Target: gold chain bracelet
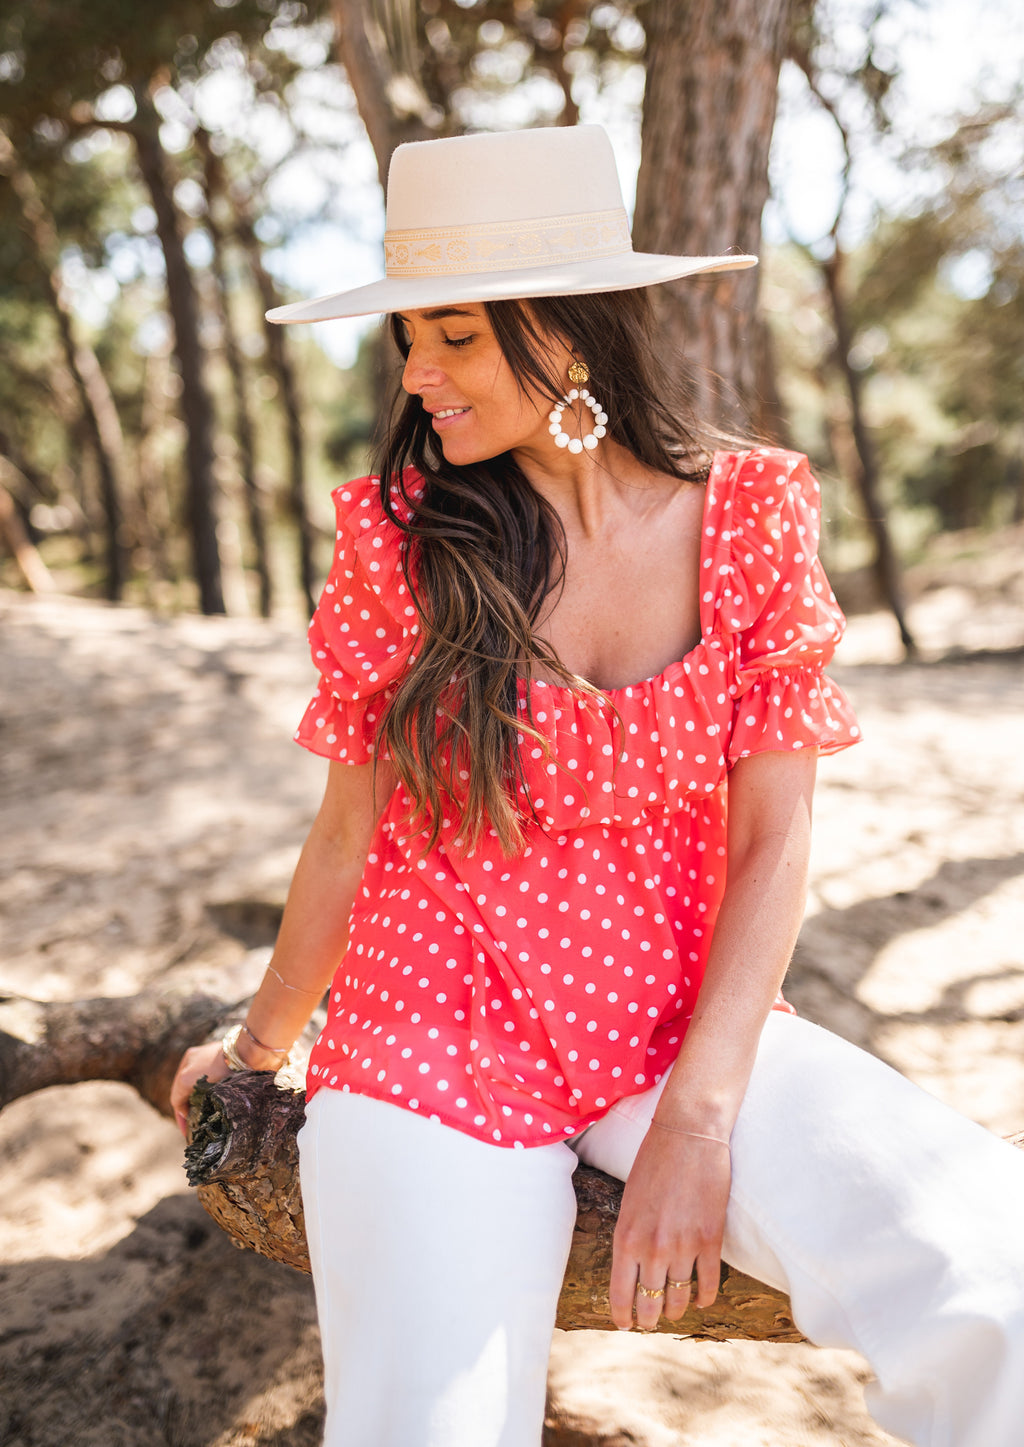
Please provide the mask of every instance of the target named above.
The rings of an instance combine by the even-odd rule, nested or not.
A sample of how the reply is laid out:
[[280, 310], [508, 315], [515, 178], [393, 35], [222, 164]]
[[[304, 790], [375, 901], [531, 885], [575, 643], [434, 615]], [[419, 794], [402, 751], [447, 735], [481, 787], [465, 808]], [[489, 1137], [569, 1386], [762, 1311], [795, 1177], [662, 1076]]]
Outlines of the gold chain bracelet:
[[277, 1073], [290, 1058], [290, 1051], [274, 1051], [270, 1053], [278, 1054], [282, 1057], [276, 1065], [268, 1067], [255, 1067], [244, 1060], [238, 1050], [238, 1040], [243, 1031], [251, 1037], [260, 1048], [269, 1049], [256, 1039], [245, 1023], [239, 1023], [228, 1030], [221, 1042], [221, 1048], [225, 1061], [232, 1072], [258, 1070]]

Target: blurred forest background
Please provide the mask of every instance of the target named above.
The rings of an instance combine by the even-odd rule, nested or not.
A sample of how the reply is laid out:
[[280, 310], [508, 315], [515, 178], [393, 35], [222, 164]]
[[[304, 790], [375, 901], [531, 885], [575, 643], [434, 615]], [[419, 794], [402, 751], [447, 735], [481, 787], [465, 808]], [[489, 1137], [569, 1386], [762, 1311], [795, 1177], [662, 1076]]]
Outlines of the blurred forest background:
[[[373, 279], [384, 221], [379, 179], [398, 141], [510, 125], [607, 121], [626, 163], [664, 129], [679, 83], [653, 72], [704, 7], [637, 0], [168, 0], [157, 8], [115, 0], [6, 0], [0, 15], [0, 571], [0, 584], [142, 603], [154, 609], [263, 614], [310, 610], [331, 550], [330, 487], [363, 469], [388, 370], [381, 332], [269, 327], [262, 311], [292, 297]], [[980, 72], [971, 100], [921, 126], [907, 100], [900, 50], [910, 31], [929, 28], [929, 2], [798, 0], [751, 8], [750, 55], [733, 57], [751, 75], [774, 46], [788, 131], [826, 149], [836, 163], [816, 198], [820, 235], [786, 219], [794, 207], [777, 163], [759, 283], [740, 308], [754, 368], [732, 394], [702, 399], [711, 419], [753, 428], [809, 453], [826, 482], [832, 569], [868, 581], [847, 603], [884, 595], [899, 614], [898, 559], [919, 561], [939, 534], [1018, 529], [1024, 519], [1024, 97], [1021, 86]], [[697, 237], [717, 250], [745, 240], [725, 232], [736, 207], [690, 203], [683, 155], [678, 176], [638, 182], [637, 241], [665, 244], [649, 214], [671, 215], [673, 195], [717, 222]], [[881, 201], [870, 192], [878, 165], [901, 178]], [[766, 147], [774, 117], [774, 77], [771, 97], [754, 118]], [[690, 250], [682, 222], [665, 249]]]

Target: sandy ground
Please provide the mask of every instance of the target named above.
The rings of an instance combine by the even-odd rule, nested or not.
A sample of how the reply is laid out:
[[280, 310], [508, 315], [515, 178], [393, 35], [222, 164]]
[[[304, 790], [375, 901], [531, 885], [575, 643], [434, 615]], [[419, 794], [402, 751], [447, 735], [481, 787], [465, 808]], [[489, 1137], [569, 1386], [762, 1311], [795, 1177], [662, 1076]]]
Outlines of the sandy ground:
[[[259, 980], [272, 920], [320, 790], [323, 766], [289, 742], [312, 678], [298, 626], [249, 620], [158, 619], [91, 603], [0, 594], [0, 786], [4, 821], [0, 836], [0, 989], [47, 999], [122, 993], [185, 973], [226, 995], [244, 995]], [[802, 1012], [874, 1051], [963, 1111], [1002, 1133], [1024, 1125], [1024, 602], [1019, 537], [1013, 564], [945, 570], [912, 613], [931, 661], [897, 667], [892, 626], [882, 615], [855, 619], [835, 673], [859, 707], [867, 742], [821, 765], [812, 896], [787, 992]], [[320, 1417], [317, 1329], [308, 1279], [234, 1249], [187, 1191], [177, 1133], [124, 1086], [92, 1084], [48, 1091], [11, 1105], [0, 1120], [0, 1442], [21, 1447], [316, 1447]], [[582, 1332], [557, 1335], [552, 1358], [549, 1446], [876, 1447], [893, 1441], [872, 1426], [860, 1396], [867, 1369], [855, 1355], [806, 1347], [716, 1344]]]

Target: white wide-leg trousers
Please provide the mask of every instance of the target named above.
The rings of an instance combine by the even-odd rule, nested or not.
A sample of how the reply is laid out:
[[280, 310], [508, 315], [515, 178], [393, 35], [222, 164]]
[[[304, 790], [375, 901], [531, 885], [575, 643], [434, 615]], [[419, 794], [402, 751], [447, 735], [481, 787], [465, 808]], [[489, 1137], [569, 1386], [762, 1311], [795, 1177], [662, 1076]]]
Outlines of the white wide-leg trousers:
[[[754, 1070], [732, 1138], [733, 1177], [723, 1255], [734, 1266], [789, 1293], [796, 1323], [813, 1342], [859, 1349], [877, 1374], [868, 1403], [879, 1425], [919, 1447], [1020, 1447], [1024, 1442], [1024, 1155], [961, 1117], [864, 1052], [797, 1017], [773, 1012], [765, 1025]], [[661, 1087], [621, 1101], [579, 1140], [576, 1155], [564, 1142], [520, 1151], [493, 1146], [384, 1102], [323, 1088], [312, 1101], [299, 1139], [304, 1204], [325, 1357], [326, 1447], [540, 1447], [550, 1336], [575, 1214], [571, 1175], [577, 1158], [625, 1180], [657, 1103]]]

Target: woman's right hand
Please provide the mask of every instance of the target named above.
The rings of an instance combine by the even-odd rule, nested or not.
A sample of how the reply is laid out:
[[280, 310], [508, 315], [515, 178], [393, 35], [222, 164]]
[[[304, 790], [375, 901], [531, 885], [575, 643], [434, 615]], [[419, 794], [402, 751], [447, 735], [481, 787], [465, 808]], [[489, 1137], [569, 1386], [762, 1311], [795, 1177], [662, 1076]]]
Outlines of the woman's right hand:
[[230, 1072], [220, 1041], [215, 1041], [186, 1050], [179, 1065], [171, 1087], [170, 1100], [176, 1122], [183, 1135], [187, 1135], [187, 1119], [189, 1099], [196, 1082], [204, 1076], [214, 1083], [225, 1078]]
[[654, 1121], [627, 1176], [614, 1234], [610, 1293], [611, 1317], [619, 1329], [630, 1329], [634, 1319], [641, 1330], [655, 1330], [660, 1314], [677, 1321], [686, 1311], [691, 1297], [691, 1277], [696, 1274], [695, 1304], [702, 1309], [713, 1304], [719, 1288], [721, 1249], [731, 1182], [731, 1159], [727, 1139], [689, 1133], [680, 1128], [659, 1129]]

